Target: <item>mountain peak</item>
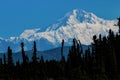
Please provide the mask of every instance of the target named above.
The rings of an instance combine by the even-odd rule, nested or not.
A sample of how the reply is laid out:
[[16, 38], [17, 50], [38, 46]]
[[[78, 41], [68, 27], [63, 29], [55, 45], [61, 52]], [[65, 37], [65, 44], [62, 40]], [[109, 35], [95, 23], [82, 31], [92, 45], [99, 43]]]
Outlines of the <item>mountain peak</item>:
[[118, 27], [114, 27], [113, 25], [117, 22], [114, 20], [105, 20], [101, 18], [97, 17], [97, 16], [90, 12], [87, 12], [83, 10], [79, 9], [75, 9], [70, 12], [69, 12], [60, 19], [55, 23], [47, 27], [46, 26], [46, 30], [42, 31], [43, 27], [42, 29], [39, 28], [26, 30], [18, 37], [11, 37], [10, 39], [6, 40], [0, 40], [0, 45], [4, 46], [0, 48], [0, 51], [5, 51], [9, 45], [10, 46], [11, 46], [13, 50], [13, 51], [20, 50], [20, 42], [23, 41], [27, 44], [26, 45], [25, 49], [27, 50], [31, 50], [31, 46], [34, 44], [30, 43], [35, 40], [37, 43], [38, 50], [42, 50], [41, 51], [50, 49], [58, 47], [62, 46], [61, 45], [61, 40], [64, 39], [65, 41], [65, 46], [70, 46], [73, 38], [75, 37], [76, 39], [80, 40], [82, 44], [86, 45], [90, 45], [91, 44], [93, 35], [97, 35], [98, 36], [99, 34], [107, 36], [108, 34], [109, 29], [110, 29], [116, 32], [118, 31]]
[[86, 10], [79, 9], [76, 9], [72, 10], [73, 11], [66, 13], [68, 14], [63, 15], [65, 16], [63, 17], [56, 22], [56, 23], [51, 25], [48, 27], [47, 27], [46, 31], [52, 31], [56, 30], [62, 26], [72, 25], [80, 23], [87, 23], [94, 24], [102, 22], [100, 21], [104, 21], [104, 20], [98, 17], [92, 13], [88, 12], [84, 11]]
[[75, 9], [71, 12], [76, 15], [77, 14], [84, 14], [88, 13], [84, 10], [80, 9]]
[[[94, 14], [90, 12], [86, 12], [85, 10], [79, 9], [75, 9], [72, 11], [72, 15], [70, 15], [69, 19], [70, 19], [68, 23], [69, 24], [73, 24], [73, 20], [76, 20], [76, 22], [83, 23], [85, 22], [86, 23], [96, 24], [97, 22], [101, 21], [101, 18], [99, 18]], [[71, 21], [72, 19], [72, 23]]]

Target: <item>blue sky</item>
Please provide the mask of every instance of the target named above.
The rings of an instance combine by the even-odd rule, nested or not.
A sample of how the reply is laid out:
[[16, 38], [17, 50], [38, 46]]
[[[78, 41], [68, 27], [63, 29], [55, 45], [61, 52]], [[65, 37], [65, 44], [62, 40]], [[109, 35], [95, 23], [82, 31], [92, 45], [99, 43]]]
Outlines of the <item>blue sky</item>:
[[7, 38], [11, 36], [19, 36], [25, 29], [29, 29], [41, 27], [44, 27], [57, 21], [57, 19], [61, 18], [62, 17], [68, 12], [72, 11], [74, 9], [81, 9], [85, 10], [89, 12], [92, 12], [98, 16], [105, 19], [116, 19], [119, 15], [120, 17], [120, 0], [85, 0], [0, 0], [0, 37]]

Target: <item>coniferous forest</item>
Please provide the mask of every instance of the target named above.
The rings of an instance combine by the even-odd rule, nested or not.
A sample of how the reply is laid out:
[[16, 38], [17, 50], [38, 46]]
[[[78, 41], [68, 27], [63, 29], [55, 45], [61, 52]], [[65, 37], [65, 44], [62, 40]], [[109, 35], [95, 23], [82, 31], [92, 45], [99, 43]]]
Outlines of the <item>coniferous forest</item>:
[[83, 51], [80, 40], [78, 40], [74, 38], [72, 42], [72, 45], [69, 50], [69, 53], [66, 60], [63, 53], [64, 45], [64, 40], [62, 40], [61, 46], [62, 44], [61, 51], [61, 59], [60, 61], [54, 60], [47, 60], [45, 61], [43, 56], [40, 57], [40, 60], [37, 56], [37, 49], [36, 45], [37, 45], [35, 41], [34, 42], [32, 56], [32, 58], [30, 62], [29, 59], [24, 50], [24, 42], [21, 42], [21, 46], [22, 62], [19, 61], [19, 60], [15, 63], [14, 63], [12, 55], [13, 54], [12, 49], [8, 45], [7, 55], [5, 54], [4, 53], [3, 58], [0, 59], [0, 80], [120, 80], [120, 18], [118, 18], [118, 23], [115, 25], [119, 27], [119, 29], [117, 33], [115, 33], [111, 30], [109, 30], [108, 36], [101, 36], [101, 33], [98, 38], [95, 34], [93, 37], [93, 43], [91, 43], [92, 47], [92, 49], [89, 48], [85, 51]]

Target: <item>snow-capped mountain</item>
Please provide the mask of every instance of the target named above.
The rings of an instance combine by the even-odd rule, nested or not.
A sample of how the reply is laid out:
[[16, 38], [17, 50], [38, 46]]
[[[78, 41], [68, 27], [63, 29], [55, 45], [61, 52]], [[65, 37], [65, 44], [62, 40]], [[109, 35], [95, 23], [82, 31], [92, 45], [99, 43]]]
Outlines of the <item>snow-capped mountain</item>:
[[75, 38], [80, 40], [82, 44], [86, 45], [90, 45], [92, 41], [92, 36], [96, 34], [98, 36], [99, 34], [106, 35], [108, 34], [109, 29], [111, 29], [116, 32], [118, 31], [118, 27], [114, 26], [112, 26], [118, 22], [115, 20], [105, 20], [101, 18], [98, 17], [92, 13], [81, 10], [76, 9], [68, 13], [62, 18], [60, 19], [55, 23], [49, 26], [43, 31], [42, 28], [41, 28], [26, 30], [22, 33], [21, 34], [20, 36], [16, 37], [11, 37], [8, 39], [6, 39], [0, 38], [0, 52], [4, 52], [7, 51], [7, 47], [10, 45], [14, 52], [15, 51], [19, 51], [20, 49], [20, 42], [22, 42], [22, 40], [25, 44], [25, 50], [31, 50], [33, 47], [33, 43], [31, 43], [35, 40], [37, 42], [37, 46], [38, 50], [42, 51], [47, 50], [61, 46], [61, 42], [63, 38], [65, 41], [65, 45], [67, 46], [71, 45], [72, 39]]

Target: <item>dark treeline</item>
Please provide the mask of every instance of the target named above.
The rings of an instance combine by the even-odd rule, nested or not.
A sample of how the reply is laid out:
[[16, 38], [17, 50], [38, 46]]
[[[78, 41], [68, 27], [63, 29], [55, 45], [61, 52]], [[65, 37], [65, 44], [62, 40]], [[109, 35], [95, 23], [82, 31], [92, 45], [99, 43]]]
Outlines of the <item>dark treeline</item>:
[[15, 65], [15, 63], [13, 63], [12, 50], [9, 46], [8, 49], [7, 55], [3, 54], [3, 59], [0, 59], [0, 79], [7, 80], [119, 80], [120, 78], [120, 46], [119, 48], [120, 42], [120, 18], [118, 18], [118, 21], [117, 26], [119, 26], [119, 28], [118, 33], [115, 33], [111, 30], [109, 30], [109, 35], [107, 36], [103, 36], [102, 38], [101, 33], [97, 39], [96, 35], [93, 36], [92, 50], [90, 50], [89, 46], [88, 48], [84, 53], [80, 41], [74, 38], [72, 43], [73, 43], [69, 50], [69, 53], [66, 61], [63, 53], [64, 45], [64, 40], [62, 40], [61, 55], [61, 60], [59, 61], [56, 60], [44, 61], [44, 57], [42, 55], [39, 60], [37, 53], [36, 43], [34, 40], [32, 56], [31, 62], [29, 59], [26, 55], [24, 49], [24, 44], [22, 41], [21, 46], [22, 62], [21, 62], [18, 60]]

